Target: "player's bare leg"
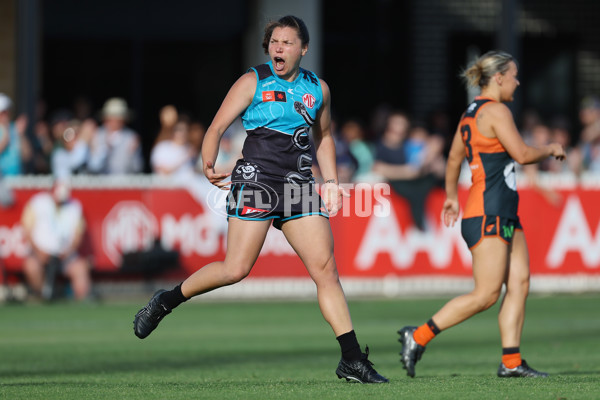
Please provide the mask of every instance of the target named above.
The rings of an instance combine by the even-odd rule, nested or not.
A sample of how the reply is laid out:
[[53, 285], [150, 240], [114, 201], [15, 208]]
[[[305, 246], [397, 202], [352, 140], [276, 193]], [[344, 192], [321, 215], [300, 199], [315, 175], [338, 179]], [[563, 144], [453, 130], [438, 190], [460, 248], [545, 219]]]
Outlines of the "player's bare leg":
[[208, 292], [217, 288], [238, 282], [247, 276], [251, 270], [259, 254], [267, 234], [271, 221], [249, 221], [230, 217], [228, 225], [228, 242], [225, 260], [211, 263], [199, 269], [171, 291], [161, 290], [155, 293], [146, 306], [137, 313], [134, 320], [134, 331], [137, 336], [142, 339], [148, 336], [158, 325], [163, 318], [171, 312], [173, 308], [190, 298], [197, 295]]
[[500, 295], [507, 269], [508, 255], [508, 245], [497, 238], [485, 238], [472, 250], [473, 262], [473, 273], [475, 284], [473, 291], [455, 298], [446, 303], [423, 327], [407, 326], [398, 331], [402, 345], [401, 356], [401, 362], [407, 371], [407, 376], [415, 377], [415, 366], [425, 351], [427, 343], [438, 333], [453, 326], [490, 307], [495, 303]]
[[228, 223], [227, 242], [227, 248], [225, 260], [211, 263], [201, 268], [191, 275], [182, 283], [181, 290], [184, 296], [188, 298], [225, 286], [239, 282], [249, 274], [261, 250], [271, 223], [271, 220], [261, 221], [252, 221], [230, 218]]
[[331, 326], [336, 336], [351, 331], [353, 328], [343, 289], [340, 283], [333, 252], [333, 239], [328, 220], [322, 216], [313, 215], [287, 221], [282, 226], [282, 231], [290, 244], [299, 256], [316, 285], [319, 305], [324, 318]]
[[504, 296], [498, 317], [502, 347], [516, 347], [520, 346], [521, 338], [525, 316], [525, 307], [526, 301], [529, 291], [529, 256], [524, 234], [521, 230], [516, 230], [514, 235], [513, 242], [511, 246], [509, 267], [506, 276], [506, 292]]
[[459, 296], [451, 300], [442, 307], [432, 318], [440, 330], [445, 330], [494, 305], [500, 296], [502, 287], [506, 274], [508, 259], [508, 245], [497, 238], [485, 238], [472, 250], [473, 262], [473, 275], [475, 284], [472, 292]]
[[389, 381], [378, 373], [372, 368], [372, 364], [368, 359], [368, 347], [366, 353], [362, 353], [354, 332], [345, 296], [340, 282], [333, 251], [333, 238], [328, 220], [320, 215], [313, 215], [287, 221], [282, 226], [282, 230], [289, 243], [299, 256], [317, 287], [317, 295], [320, 309], [325, 320], [330, 324], [342, 349], [342, 356], [336, 372], [339, 378], [345, 378], [349, 381], [356, 381], [362, 383], [384, 383]]
[[521, 358], [520, 346], [525, 316], [525, 305], [529, 290], [530, 275], [529, 270], [529, 256], [524, 233], [516, 229], [510, 250], [510, 262], [505, 279], [506, 287], [506, 292], [502, 302], [498, 318], [503, 352], [502, 359], [497, 372], [499, 377], [548, 377], [547, 373], [538, 371], [530, 367], [525, 360]]

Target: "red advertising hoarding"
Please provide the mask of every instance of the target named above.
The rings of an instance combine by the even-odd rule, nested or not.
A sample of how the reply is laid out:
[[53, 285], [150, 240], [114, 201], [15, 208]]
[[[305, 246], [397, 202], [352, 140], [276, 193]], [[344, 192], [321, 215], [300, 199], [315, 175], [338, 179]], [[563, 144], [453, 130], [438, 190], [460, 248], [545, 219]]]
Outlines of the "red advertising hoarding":
[[[471, 256], [461, 237], [459, 224], [452, 228], [442, 226], [440, 216], [444, 195], [441, 190], [432, 191], [426, 202], [426, 229], [422, 231], [414, 227], [407, 201], [391, 192], [386, 185], [356, 185], [341, 212], [331, 218], [338, 267], [341, 277], [369, 278], [443, 275], [447, 276], [466, 277], [471, 275]], [[175, 273], [185, 276], [206, 264], [224, 257], [226, 228], [225, 217], [204, 206], [183, 188], [132, 188], [73, 189], [73, 196], [82, 202], [88, 227], [89, 242], [95, 271], [118, 272], [121, 265], [121, 255], [126, 252], [149, 249], [157, 238], [165, 250], [178, 250], [180, 257], [181, 269]], [[520, 189], [520, 215], [529, 246], [532, 274], [587, 274], [600, 275], [600, 206], [600, 190], [579, 188], [558, 191], [559, 201], [551, 203], [534, 189]], [[19, 220], [25, 202], [40, 189], [14, 189], [16, 203], [10, 208], [0, 209], [0, 259], [7, 270], [18, 270], [27, 251]], [[306, 277], [306, 272], [281, 232], [272, 228], [251, 277]], [[464, 188], [459, 194], [463, 205], [467, 192]]]

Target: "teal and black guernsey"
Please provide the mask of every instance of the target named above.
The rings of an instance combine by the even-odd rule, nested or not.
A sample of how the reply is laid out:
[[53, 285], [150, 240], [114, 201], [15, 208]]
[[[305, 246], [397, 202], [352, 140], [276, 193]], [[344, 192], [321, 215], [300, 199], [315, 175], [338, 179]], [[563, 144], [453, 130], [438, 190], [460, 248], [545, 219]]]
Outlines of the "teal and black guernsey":
[[257, 77], [257, 87], [252, 102], [242, 115], [242, 122], [247, 134], [243, 149], [243, 160], [238, 161], [233, 176], [239, 176], [246, 170], [254, 173], [246, 174], [246, 179], [252, 175], [252, 179], [260, 181], [263, 173], [268, 180], [274, 179], [283, 183], [303, 184], [313, 181], [311, 169], [312, 161], [309, 131], [316, 119], [318, 111], [323, 103], [322, 87], [318, 78], [313, 72], [301, 68], [298, 76], [292, 83], [282, 79], [273, 72], [272, 61], [249, 69], [255, 72]]

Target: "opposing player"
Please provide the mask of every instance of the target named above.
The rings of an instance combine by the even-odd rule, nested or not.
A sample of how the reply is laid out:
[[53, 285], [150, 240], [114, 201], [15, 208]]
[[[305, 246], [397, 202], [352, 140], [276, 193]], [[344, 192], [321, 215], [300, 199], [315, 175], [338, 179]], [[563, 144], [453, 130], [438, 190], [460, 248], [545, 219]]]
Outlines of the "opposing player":
[[459, 207], [457, 185], [462, 162], [466, 158], [472, 173], [472, 184], [464, 211], [461, 226], [462, 235], [472, 253], [474, 284], [473, 291], [450, 300], [426, 323], [418, 327], [406, 326], [399, 331], [402, 346], [401, 361], [409, 376], [414, 377], [416, 363], [421, 357], [429, 341], [441, 332], [492, 306], [500, 297], [503, 284], [506, 290], [498, 316], [502, 348], [502, 357], [497, 373], [498, 377], [548, 377], [546, 373], [534, 370], [521, 358], [520, 345], [530, 278], [528, 252], [525, 237], [519, 220], [514, 161], [523, 164], [536, 163], [550, 156], [563, 160], [566, 154], [560, 144], [552, 143], [542, 148], [534, 148], [524, 143], [516, 127], [510, 109], [502, 103], [511, 101], [518, 85], [517, 66], [512, 56], [501, 51], [491, 51], [478, 58], [463, 74], [468, 85], [481, 88], [481, 94], [470, 104], [460, 120], [448, 157], [446, 175], [446, 198], [443, 208], [443, 219], [446, 226], [453, 226], [459, 217]]
[[[206, 134], [202, 150], [205, 175], [213, 185], [225, 189], [230, 185], [227, 209], [228, 215], [228, 242], [225, 260], [209, 264], [201, 268], [172, 290], [161, 290], [135, 315], [134, 330], [139, 339], [147, 337], [164, 317], [180, 304], [192, 297], [241, 280], [249, 274], [259, 254], [271, 223], [281, 230], [303, 262], [316, 285], [319, 305], [323, 316], [332, 328], [341, 348], [342, 356], [336, 371], [339, 378], [365, 383], [381, 383], [389, 381], [376, 372], [368, 358], [368, 348], [362, 353], [353, 328], [344, 293], [339, 281], [333, 250], [333, 240], [327, 213], [335, 213], [341, 206], [343, 191], [338, 185], [334, 143], [330, 126], [330, 95], [328, 85], [313, 73], [300, 67], [300, 62], [308, 50], [309, 34], [303, 20], [293, 16], [287, 16], [266, 25], [263, 46], [271, 61], [250, 69], [231, 87]], [[248, 135], [243, 148], [243, 159], [239, 160], [231, 174], [216, 172], [215, 165], [221, 136], [240, 114]], [[308, 133], [312, 127], [318, 161], [325, 181], [322, 200], [315, 189], [311, 169], [312, 163]], [[223, 181], [231, 175], [231, 183]]]

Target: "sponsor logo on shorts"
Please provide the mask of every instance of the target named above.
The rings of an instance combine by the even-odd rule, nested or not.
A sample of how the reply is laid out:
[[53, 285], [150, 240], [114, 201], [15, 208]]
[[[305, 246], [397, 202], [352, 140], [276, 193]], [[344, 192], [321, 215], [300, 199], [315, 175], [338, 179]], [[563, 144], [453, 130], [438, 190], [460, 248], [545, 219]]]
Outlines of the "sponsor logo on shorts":
[[242, 215], [260, 213], [268, 213], [268, 210], [261, 209], [245, 206], [244, 206], [241, 213], [240, 214]]
[[487, 233], [493, 232], [491, 231], [495, 228], [495, 224], [489, 224], [491, 225], [487, 225], [485, 229]]
[[514, 226], [504, 226], [504, 225], [502, 226], [503, 232], [505, 237], [509, 238], [513, 238], [512, 237], [514, 233]]

